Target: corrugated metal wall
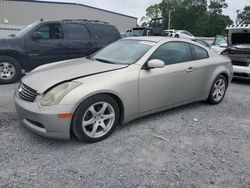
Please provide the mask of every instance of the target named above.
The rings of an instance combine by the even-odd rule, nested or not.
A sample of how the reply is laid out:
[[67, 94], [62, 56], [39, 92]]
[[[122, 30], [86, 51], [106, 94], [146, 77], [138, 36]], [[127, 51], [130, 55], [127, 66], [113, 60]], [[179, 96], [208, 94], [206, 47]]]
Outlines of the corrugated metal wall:
[[53, 3], [39, 2], [15, 1], [5, 0], [0, 0], [0, 24], [4, 24], [4, 20], [6, 19], [8, 20], [8, 24], [12, 25], [25, 26], [29, 24], [42, 18], [45, 20], [50, 20], [73, 19], [87, 19], [105, 21], [116, 26], [120, 32], [125, 32], [126, 30], [135, 26], [137, 22], [136, 18], [123, 15], [117, 14], [102, 10], [80, 5], [72, 4]]

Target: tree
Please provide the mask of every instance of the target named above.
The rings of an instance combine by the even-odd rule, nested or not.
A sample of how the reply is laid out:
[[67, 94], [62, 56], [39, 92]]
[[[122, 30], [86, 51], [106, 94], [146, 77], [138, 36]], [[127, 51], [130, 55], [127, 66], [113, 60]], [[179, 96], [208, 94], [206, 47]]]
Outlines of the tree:
[[222, 10], [223, 8], [227, 8], [228, 7], [228, 3], [227, 5], [226, 0], [210, 0], [210, 4], [208, 8], [209, 8], [211, 14], [222, 14]]
[[225, 30], [226, 26], [233, 23], [229, 16], [222, 15], [222, 9], [228, 6], [225, 0], [209, 0], [209, 7], [206, 0], [162, 0], [158, 6], [151, 6], [151, 10], [155, 11], [149, 11], [149, 7], [146, 12], [154, 12], [154, 14], [147, 14], [150, 15], [156, 15], [157, 12], [160, 12], [162, 16], [165, 20], [165, 24], [167, 27], [169, 20], [169, 13], [171, 10], [171, 28], [179, 30], [188, 30], [196, 36], [202, 36], [213, 37], [219, 34], [225, 34]]
[[240, 17], [241, 21], [248, 22], [246, 21], [250, 21], [250, 6], [245, 6], [242, 12], [242, 13], [239, 14], [239, 19]]
[[152, 19], [153, 18], [161, 17], [161, 11], [159, 7], [159, 4], [156, 4], [152, 5], [146, 9], [146, 16]]
[[161, 11], [159, 5], [160, 4], [156, 4], [149, 6], [146, 10], [146, 16], [143, 16], [140, 21], [142, 26], [148, 26], [151, 19], [154, 18], [161, 17]]

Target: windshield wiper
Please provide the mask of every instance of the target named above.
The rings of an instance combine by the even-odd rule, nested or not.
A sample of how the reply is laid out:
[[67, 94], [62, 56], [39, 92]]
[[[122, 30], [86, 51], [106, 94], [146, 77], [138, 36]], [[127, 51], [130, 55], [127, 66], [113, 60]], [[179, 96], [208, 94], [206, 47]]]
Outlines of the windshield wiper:
[[114, 62], [103, 59], [97, 58], [93, 58], [93, 60], [96, 60], [104, 63], [115, 64], [117, 63], [114, 63]]

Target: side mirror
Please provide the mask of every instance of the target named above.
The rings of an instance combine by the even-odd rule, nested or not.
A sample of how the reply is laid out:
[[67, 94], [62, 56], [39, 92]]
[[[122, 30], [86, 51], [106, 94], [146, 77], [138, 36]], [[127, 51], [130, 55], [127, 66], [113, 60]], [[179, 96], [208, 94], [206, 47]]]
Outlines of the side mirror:
[[228, 45], [226, 43], [222, 43], [221, 45], [220, 43], [220, 47], [225, 48], [227, 48]]
[[148, 60], [147, 67], [147, 68], [151, 69], [158, 68], [164, 68], [165, 67], [165, 63], [162, 61], [157, 59], [153, 59], [149, 61]]
[[38, 40], [43, 38], [41, 33], [39, 32], [34, 32], [31, 37], [33, 38], [31, 39]]

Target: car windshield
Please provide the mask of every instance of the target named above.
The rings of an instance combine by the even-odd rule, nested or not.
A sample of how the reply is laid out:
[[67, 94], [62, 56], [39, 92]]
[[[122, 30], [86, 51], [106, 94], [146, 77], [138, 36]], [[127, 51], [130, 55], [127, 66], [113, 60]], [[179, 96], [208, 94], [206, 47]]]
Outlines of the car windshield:
[[139, 59], [156, 43], [147, 41], [127, 40], [120, 40], [110, 45], [98, 52], [93, 56], [91, 57], [95, 60], [97, 60], [105, 63], [120, 64], [132, 64], [139, 60]]
[[14, 36], [19, 37], [23, 36], [24, 35], [27, 33], [32, 29], [39, 23], [37, 22], [35, 22], [27, 26], [21, 30], [19, 31], [15, 34], [14, 35]]

